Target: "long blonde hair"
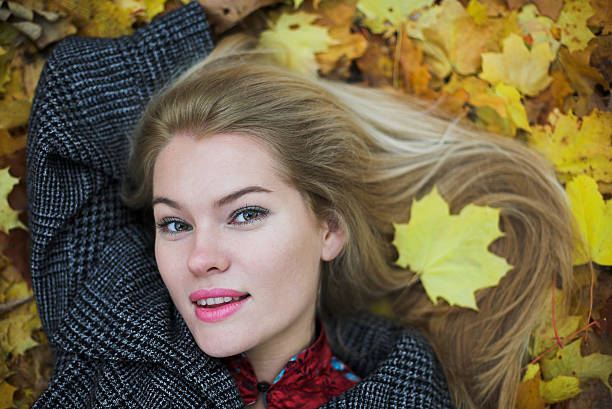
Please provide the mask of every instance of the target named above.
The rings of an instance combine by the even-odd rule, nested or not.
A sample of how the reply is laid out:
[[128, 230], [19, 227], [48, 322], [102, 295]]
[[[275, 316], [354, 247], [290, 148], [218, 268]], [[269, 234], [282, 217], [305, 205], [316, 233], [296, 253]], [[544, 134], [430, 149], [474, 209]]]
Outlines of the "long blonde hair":
[[[430, 340], [442, 364], [457, 408], [512, 408], [528, 341], [555, 274], [559, 275], [559, 284], [570, 285], [572, 237], [565, 195], [548, 164], [519, 142], [479, 132], [437, 117], [421, 105], [398, 94], [297, 75], [270, 63], [264, 54], [252, 50], [253, 42], [243, 36], [227, 38], [211, 55], [191, 68], [166, 88], [149, 104], [136, 131], [124, 192], [125, 201], [133, 207], [150, 207], [153, 168], [157, 155], [177, 131], [189, 131], [199, 137], [222, 133], [248, 134], [264, 143], [277, 160], [280, 174], [303, 194], [317, 216], [341, 227], [348, 238], [340, 255], [322, 267], [321, 309], [328, 314], [350, 313], [368, 307], [372, 302], [386, 295], [394, 298], [394, 312], [399, 322], [419, 327]], [[407, 222], [411, 200], [428, 192], [435, 185], [455, 213], [469, 203], [501, 208], [501, 228], [506, 234], [490, 247], [514, 266], [498, 286], [477, 292], [478, 311], [431, 304], [413, 272], [395, 266], [396, 251], [391, 244], [394, 222]]]

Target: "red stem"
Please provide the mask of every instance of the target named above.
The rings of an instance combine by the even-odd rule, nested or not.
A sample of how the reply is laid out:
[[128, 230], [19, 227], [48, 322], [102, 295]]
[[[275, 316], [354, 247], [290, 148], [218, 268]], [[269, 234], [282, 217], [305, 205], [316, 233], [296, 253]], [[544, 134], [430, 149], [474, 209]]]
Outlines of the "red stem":
[[[566, 337], [562, 338], [569, 343], [571, 341], [579, 334], [583, 331], [585, 331], [589, 328], [595, 325], [599, 325], [599, 320], [597, 320], [592, 322], [584, 327]], [[553, 345], [534, 359], [526, 366], [522, 368], [522, 370], [526, 369], [528, 365], [529, 365], [533, 364], [537, 362], [550, 352], [557, 348], [559, 346], [557, 345]]]
[[[590, 296], [589, 312], [587, 320], [587, 323], [589, 323], [591, 319], [593, 306], [594, 292], [594, 287], [595, 275], [592, 260], [589, 260], [589, 266], [591, 274]], [[588, 331], [586, 331], [585, 334], [585, 341], [587, 341], [588, 337]]]
[[564, 347], [562, 343], [558, 334], [557, 325], [556, 327], [555, 306], [555, 290], [556, 288], [557, 276], [555, 272], [553, 280], [553, 285], [551, 293], [552, 293], [552, 317], [554, 334], [558, 345], [561, 349], [562, 348]]

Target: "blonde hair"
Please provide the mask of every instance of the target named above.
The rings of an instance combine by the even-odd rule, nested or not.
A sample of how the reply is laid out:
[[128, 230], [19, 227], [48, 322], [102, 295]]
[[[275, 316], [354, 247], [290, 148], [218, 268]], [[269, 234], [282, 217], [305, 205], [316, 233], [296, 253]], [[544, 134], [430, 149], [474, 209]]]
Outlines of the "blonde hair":
[[[263, 142], [278, 161], [280, 174], [303, 194], [317, 216], [337, 224], [348, 236], [340, 256], [322, 266], [321, 310], [335, 315], [367, 308], [373, 301], [390, 294], [394, 300], [394, 311], [399, 322], [419, 327], [430, 340], [442, 364], [457, 408], [514, 408], [515, 396], [529, 338], [556, 273], [564, 285], [570, 284], [572, 240], [569, 215], [564, 194], [549, 165], [520, 142], [478, 132], [440, 118], [405, 96], [389, 92], [301, 76], [271, 64], [265, 54], [252, 50], [253, 42], [243, 36], [227, 38], [211, 55], [191, 68], [165, 89], [149, 104], [136, 131], [124, 193], [125, 202], [134, 207], [150, 207], [152, 188], [152, 172], [157, 155], [175, 133], [186, 130], [199, 137], [223, 133], [247, 134]], [[391, 243], [394, 232], [392, 222], [407, 222], [411, 201], [430, 191], [434, 184], [455, 213], [469, 203], [501, 208], [501, 228], [506, 234], [489, 248], [515, 266], [497, 286], [476, 292], [479, 312], [445, 305], [433, 306], [413, 273], [393, 265], [397, 255]]]

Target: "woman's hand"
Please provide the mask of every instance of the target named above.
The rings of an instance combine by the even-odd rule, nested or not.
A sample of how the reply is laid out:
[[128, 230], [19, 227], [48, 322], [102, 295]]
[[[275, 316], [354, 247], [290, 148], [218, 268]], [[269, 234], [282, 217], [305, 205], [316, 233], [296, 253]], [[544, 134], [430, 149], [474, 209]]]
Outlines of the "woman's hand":
[[261, 7], [276, 3], [279, 0], [198, 0], [205, 11], [212, 27], [215, 33], [219, 34], [225, 31], [254, 11]]

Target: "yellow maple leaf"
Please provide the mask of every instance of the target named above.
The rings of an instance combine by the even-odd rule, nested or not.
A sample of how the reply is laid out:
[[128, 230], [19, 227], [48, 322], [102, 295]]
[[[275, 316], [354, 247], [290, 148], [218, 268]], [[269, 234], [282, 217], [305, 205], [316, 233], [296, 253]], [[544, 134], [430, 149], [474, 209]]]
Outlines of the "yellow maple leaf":
[[13, 395], [18, 389], [7, 382], [3, 380], [0, 383], [0, 409], [6, 409], [16, 407], [14, 406]]
[[554, 57], [550, 50], [548, 43], [539, 43], [529, 50], [521, 37], [515, 34], [510, 34], [503, 42], [503, 53], [482, 53], [482, 73], [478, 76], [494, 85], [503, 82], [514, 87], [525, 95], [534, 96], [544, 89], [551, 83], [552, 79], [548, 74], [549, 66]]
[[579, 228], [574, 254], [574, 264], [578, 265], [586, 263], [590, 260], [602, 265], [612, 265], [612, 200], [604, 201], [595, 180], [585, 175], [580, 175], [566, 185], [566, 190], [570, 201], [572, 212]]
[[552, 380], [557, 377], [562, 375], [567, 376], [574, 376], [580, 379], [598, 378], [612, 391], [612, 387], [608, 381], [609, 376], [612, 372], [612, 356], [606, 355], [599, 353], [594, 353], [586, 356], [582, 356], [580, 350], [581, 340], [578, 340], [557, 351], [554, 357], [550, 358], [542, 358], [541, 363], [542, 375], [545, 380]]
[[505, 105], [507, 115], [512, 122], [517, 127], [530, 131], [531, 129], [529, 125], [524, 105], [521, 101], [521, 97], [518, 91], [513, 87], [500, 82], [495, 86], [494, 90], [495, 94], [503, 98]]
[[438, 297], [442, 297], [451, 305], [457, 305], [477, 310], [474, 292], [480, 289], [497, 285], [499, 281], [512, 267], [505, 259], [487, 251], [488, 246], [503, 234], [499, 229], [499, 209], [469, 204], [462, 209], [459, 215], [451, 215], [447, 204], [435, 188], [420, 200], [415, 200], [412, 205], [410, 221], [406, 224], [394, 224], [396, 232], [393, 243], [398, 250], [399, 257], [396, 263], [404, 269], [408, 266], [417, 273], [430, 299], [436, 304]]
[[538, 150], [554, 164], [564, 182], [579, 174], [586, 174], [598, 181], [612, 183], [612, 147], [610, 143], [612, 136], [612, 113], [595, 110], [590, 114], [580, 120], [570, 110], [566, 116], [554, 110], [549, 117], [549, 125], [540, 125], [532, 127], [532, 132], [528, 137], [528, 143]]
[[539, 389], [540, 395], [545, 402], [550, 403], [557, 403], [574, 397], [581, 393], [580, 383], [578, 378], [573, 376], [560, 375], [549, 381], [540, 381]]
[[315, 58], [316, 53], [327, 51], [329, 46], [334, 43], [328, 33], [327, 28], [317, 26], [312, 24], [319, 16], [300, 11], [292, 14], [286, 13], [281, 14], [277, 21], [268, 29], [261, 33], [258, 48], [275, 51], [274, 55], [278, 62], [288, 68], [300, 73], [314, 75], [318, 68]]
[[563, 8], [555, 26], [560, 29], [561, 35], [561, 43], [567, 46], [570, 52], [584, 49], [590, 40], [595, 37], [587, 25], [587, 21], [595, 12], [588, 1], [580, 0], [565, 0]]
[[8, 234], [10, 229], [17, 228], [27, 229], [18, 218], [18, 212], [10, 207], [7, 197], [15, 185], [19, 183], [19, 179], [14, 177], [9, 174], [9, 169], [8, 167], [4, 169], [0, 169], [0, 231]]
[[471, 15], [476, 23], [480, 25], [484, 24], [488, 21], [488, 17], [486, 5], [485, 5], [477, 0], [470, 0], [466, 8], [466, 12]]
[[399, 28], [408, 18], [414, 11], [432, 5], [435, 0], [414, 0], [410, 1], [396, 0], [358, 0], [357, 7], [365, 16], [364, 25], [370, 29], [375, 34], [385, 33], [389, 34], [399, 30]]

